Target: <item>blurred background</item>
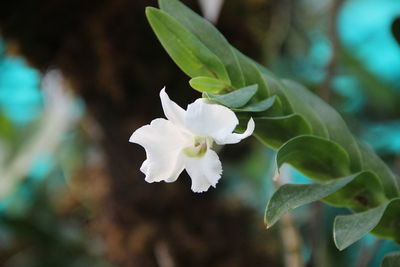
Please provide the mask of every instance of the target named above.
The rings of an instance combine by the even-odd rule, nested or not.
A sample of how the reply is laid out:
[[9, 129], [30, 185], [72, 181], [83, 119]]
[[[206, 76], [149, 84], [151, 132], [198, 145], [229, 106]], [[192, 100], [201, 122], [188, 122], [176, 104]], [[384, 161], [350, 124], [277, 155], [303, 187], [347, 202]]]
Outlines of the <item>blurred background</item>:
[[[224, 176], [217, 188], [202, 194], [192, 194], [188, 177], [184, 174], [173, 184], [147, 184], [138, 169], [146, 155], [141, 147], [128, 143], [129, 136], [137, 128], [162, 115], [158, 92], [166, 84], [170, 97], [184, 107], [201, 95], [188, 87], [188, 79], [171, 61], [153, 34], [144, 16], [145, 6], [156, 6], [156, 1], [102, 0], [16, 0], [0, 3], [0, 266], [8, 267], [153, 266], [165, 267], [184, 266], [344, 266], [378, 266], [385, 253], [400, 249], [394, 244], [367, 236], [341, 253], [334, 247], [331, 230], [334, 216], [348, 211], [316, 203], [299, 209], [268, 231], [263, 226], [263, 212], [267, 201], [275, 189], [272, 179], [275, 170], [274, 153], [251, 138], [238, 145], [225, 147], [220, 154], [224, 169]], [[256, 59], [280, 76], [300, 81], [341, 112], [355, 135], [373, 147], [399, 175], [400, 165], [400, 2], [396, 0], [228, 0], [189, 0], [183, 2], [215, 23], [231, 43], [246, 54]], [[291, 182], [306, 183], [311, 182], [286, 165], [279, 183]]]

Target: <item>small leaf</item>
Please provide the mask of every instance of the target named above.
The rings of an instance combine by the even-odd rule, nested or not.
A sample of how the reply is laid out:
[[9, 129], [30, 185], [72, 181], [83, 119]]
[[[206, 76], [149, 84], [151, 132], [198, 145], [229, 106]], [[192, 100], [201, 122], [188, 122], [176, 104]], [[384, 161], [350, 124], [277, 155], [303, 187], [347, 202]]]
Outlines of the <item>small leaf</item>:
[[257, 91], [258, 86], [256, 85], [250, 85], [252, 86], [245, 87], [226, 94], [218, 95], [206, 93], [206, 96], [211, 99], [224, 105], [230, 108], [237, 108], [245, 105], [254, 95]]
[[163, 11], [150, 7], [146, 8], [146, 15], [154, 32], [167, 52], [174, 61], [188, 76], [192, 77], [205, 76], [219, 79], [229, 84], [230, 84], [230, 80], [224, 66], [215, 54], [214, 54], [205, 46], [191, 33], [186, 29], [175, 19]]
[[274, 194], [267, 204], [264, 220], [265, 224], [270, 227], [274, 224], [287, 212], [298, 207], [321, 199], [333, 193], [348, 184], [361, 174], [359, 173], [353, 175], [337, 179], [325, 184], [286, 184], [280, 187]]
[[256, 125], [257, 125], [254, 134], [262, 143], [275, 149], [279, 148], [283, 144], [294, 137], [311, 133], [311, 129], [308, 123], [304, 119], [301, 115], [296, 114], [292, 114], [287, 116], [271, 117], [264, 117], [254, 118]]
[[[361, 238], [366, 234], [372, 231], [373, 234], [382, 235], [386, 234], [395, 238], [397, 234], [398, 241], [400, 241], [399, 228], [398, 224], [400, 223], [400, 204], [400, 199], [394, 199], [379, 206], [360, 213], [338, 216], [335, 218], [334, 225], [334, 238], [335, 244], [339, 250], [342, 250], [349, 246]], [[386, 229], [383, 229], [382, 225], [386, 225]]]
[[200, 92], [210, 93], [214, 94], [218, 94], [226, 89], [228, 85], [222, 81], [214, 78], [208, 77], [195, 77], [197, 78], [193, 78], [188, 82], [192, 86], [191, 87]]
[[349, 246], [361, 238], [366, 234], [370, 232], [379, 222], [388, 204], [385, 204], [369, 210], [364, 212], [348, 215], [336, 216], [334, 223], [334, 240], [336, 247], [340, 250], [342, 250]]
[[381, 267], [399, 267], [400, 265], [400, 252], [394, 252], [385, 256], [382, 262]]
[[233, 110], [236, 112], [260, 112], [265, 111], [272, 107], [277, 99], [276, 96], [273, 96], [258, 102], [250, 104], [249, 104], [241, 108], [234, 108]]
[[291, 139], [280, 148], [277, 153], [277, 163], [279, 168], [284, 163], [288, 163], [307, 176], [314, 179], [323, 181], [345, 176], [350, 175], [349, 157], [346, 151], [336, 143], [320, 137], [308, 135], [303, 135]]

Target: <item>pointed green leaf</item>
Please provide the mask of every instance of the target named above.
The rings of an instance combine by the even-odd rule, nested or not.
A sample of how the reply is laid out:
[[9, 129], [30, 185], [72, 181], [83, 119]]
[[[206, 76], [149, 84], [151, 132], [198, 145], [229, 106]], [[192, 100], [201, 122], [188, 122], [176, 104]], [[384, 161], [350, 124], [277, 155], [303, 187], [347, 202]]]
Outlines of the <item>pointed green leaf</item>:
[[385, 256], [382, 262], [381, 267], [399, 267], [400, 265], [400, 252], [394, 252]]
[[334, 223], [334, 240], [336, 247], [340, 250], [342, 250], [349, 246], [361, 238], [366, 234], [370, 232], [379, 222], [388, 204], [385, 204], [369, 210], [364, 212], [348, 215], [336, 216]]
[[188, 83], [192, 86], [191, 87], [200, 92], [208, 93], [217, 94], [227, 89], [228, 85], [222, 81], [214, 78], [208, 77], [195, 77], [197, 78], [192, 78]]
[[237, 88], [245, 87], [244, 78], [238, 60], [230, 45], [223, 35], [209, 22], [194, 12], [179, 1], [175, 0], [160, 0], [159, 5], [161, 9], [172, 16], [200, 40], [205, 46], [217, 56], [225, 66], [230, 78], [232, 85]]
[[328, 183], [322, 184], [317, 183], [313, 184], [286, 184], [282, 186], [277, 190], [269, 201], [265, 212], [264, 223], [269, 227], [276, 223], [285, 213], [298, 207], [321, 199], [328, 196], [348, 184], [361, 174], [358, 174], [336, 179]]
[[150, 7], [146, 8], [146, 15], [154, 32], [167, 52], [177, 65], [190, 77], [204, 76], [219, 79], [229, 84], [230, 84], [230, 80], [224, 66], [217, 56], [213, 53], [205, 46], [191, 33], [186, 29], [175, 19], [163, 11]]
[[266, 145], [276, 149], [289, 140], [296, 136], [301, 135], [310, 134], [311, 130], [309, 124], [305, 121], [303, 117], [297, 114], [291, 114], [293, 115], [274, 117], [264, 117], [254, 118], [256, 124], [256, 128], [254, 134], [260, 141]]
[[335, 218], [334, 227], [334, 240], [338, 249], [342, 250], [349, 246], [360, 239], [367, 233], [371, 232], [379, 236], [388, 234], [388, 237], [399, 238], [397, 241], [400, 241], [400, 234], [398, 224], [400, 224], [400, 199], [394, 199], [379, 206], [360, 213], [338, 216]]
[[262, 112], [267, 110], [272, 107], [275, 104], [276, 98], [277, 100], [276, 96], [273, 96], [258, 102], [250, 104], [249, 104], [241, 108], [234, 108], [233, 110], [236, 112]]
[[244, 106], [254, 95], [257, 91], [258, 86], [256, 85], [252, 85], [234, 91], [226, 94], [219, 95], [207, 93], [205, 95], [209, 98], [226, 106], [230, 108], [236, 108]]
[[343, 177], [351, 174], [350, 169], [348, 153], [340, 146], [334, 142], [316, 136], [304, 135], [291, 139], [280, 148], [277, 153], [277, 163], [279, 168], [284, 163], [288, 163], [307, 176], [317, 180], [329, 180], [339, 177]]

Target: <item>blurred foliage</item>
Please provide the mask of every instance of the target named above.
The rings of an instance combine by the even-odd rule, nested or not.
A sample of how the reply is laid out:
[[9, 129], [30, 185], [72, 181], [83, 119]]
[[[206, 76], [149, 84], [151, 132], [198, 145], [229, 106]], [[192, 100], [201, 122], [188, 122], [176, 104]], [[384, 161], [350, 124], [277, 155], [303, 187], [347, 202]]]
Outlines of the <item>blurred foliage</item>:
[[[103, 251], [103, 244], [101, 240], [88, 232], [86, 226], [91, 207], [84, 207], [75, 198], [79, 195], [77, 189], [73, 195], [70, 186], [66, 184], [65, 176], [73, 176], [77, 168], [82, 168], [82, 156], [89, 142], [79, 142], [82, 131], [77, 128], [69, 134], [69, 138], [65, 137], [62, 146], [56, 146], [56, 152], [47, 149], [53, 145], [51, 140], [46, 140], [48, 147], [41, 147], [28, 152], [30, 144], [47, 126], [45, 118], [51, 110], [44, 107], [42, 102], [43, 94], [39, 90], [40, 75], [33, 69], [27, 66], [22, 58], [2, 54], [0, 61], [0, 142], [1, 146], [0, 157], [0, 168], [2, 175], [2, 190], [0, 206], [0, 258], [1, 266], [85, 266], [94, 264], [98, 266], [111, 266], [104, 260]], [[79, 105], [75, 105], [75, 112], [74, 116], [78, 116]], [[15, 165], [20, 171], [15, 172], [11, 171]], [[64, 109], [59, 101], [57, 109]], [[29, 153], [35, 153], [30, 157], [25, 156]], [[47, 98], [47, 102], [56, 100]], [[87, 204], [89, 199], [82, 199]], [[58, 155], [64, 155], [63, 159]]]
[[[71, 197], [65, 189], [65, 185], [60, 184], [55, 188], [55, 174], [51, 173], [52, 185], [48, 186], [50, 181], [44, 180], [37, 183], [28, 177], [19, 187], [17, 194], [20, 199], [9, 199], [6, 207], [3, 206], [0, 216], [0, 234], [2, 242], [0, 253], [0, 260], [5, 267], [30, 266], [35, 267], [44, 266], [86, 266], [90, 265], [103, 266], [110, 266], [101, 258], [102, 252], [101, 241], [88, 234], [84, 226], [87, 211], [76, 205]], [[55, 198], [54, 194], [56, 190], [60, 191]]]

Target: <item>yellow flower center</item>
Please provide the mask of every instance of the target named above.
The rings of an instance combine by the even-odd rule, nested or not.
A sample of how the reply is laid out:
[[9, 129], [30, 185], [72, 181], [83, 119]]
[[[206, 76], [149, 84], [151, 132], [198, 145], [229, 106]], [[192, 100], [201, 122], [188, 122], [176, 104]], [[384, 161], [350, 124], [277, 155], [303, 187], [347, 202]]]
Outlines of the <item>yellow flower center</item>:
[[184, 154], [189, 157], [196, 157], [198, 158], [204, 156], [204, 155], [207, 151], [207, 149], [212, 147], [213, 141], [213, 139], [209, 137], [202, 137], [196, 136], [195, 138], [194, 136], [194, 141], [192, 146], [189, 146], [183, 149]]

